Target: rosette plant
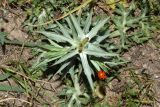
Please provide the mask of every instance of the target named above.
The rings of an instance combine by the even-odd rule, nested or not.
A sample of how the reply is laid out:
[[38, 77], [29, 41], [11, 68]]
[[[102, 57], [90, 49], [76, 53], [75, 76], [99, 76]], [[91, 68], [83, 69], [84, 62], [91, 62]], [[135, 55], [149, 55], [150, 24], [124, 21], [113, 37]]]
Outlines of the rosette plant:
[[105, 18], [101, 20], [97, 21], [95, 25], [92, 24], [92, 13], [90, 13], [85, 19], [84, 21], [79, 15], [77, 18], [73, 15], [71, 13], [70, 17], [65, 18], [65, 22], [62, 24], [56, 21], [56, 25], [55, 25], [53, 30], [37, 31], [37, 33], [39, 33], [47, 37], [49, 44], [44, 45], [43, 48], [37, 50], [40, 54], [39, 56], [39, 60], [34, 64], [33, 68], [41, 67], [45, 65], [50, 62], [51, 63], [52, 62], [51, 66], [55, 66], [59, 64], [60, 66], [59, 70], [52, 72], [56, 72], [55, 74], [63, 73], [62, 71], [66, 70], [66, 67], [69, 72], [69, 69], [74, 67], [75, 69], [79, 68], [78, 73], [79, 74], [84, 73], [92, 90], [94, 89], [93, 79], [95, 75], [100, 69], [104, 69], [108, 64], [118, 64], [119, 58], [118, 54], [115, 54], [111, 49], [113, 48], [109, 48], [105, 47], [104, 48], [105, 40], [109, 36], [108, 31], [101, 31], [101, 33], [99, 33], [100, 29], [106, 24], [109, 19], [109, 17]]
[[112, 19], [115, 26], [115, 29], [113, 33], [112, 31], [112, 38], [117, 36], [120, 40], [120, 44], [116, 44], [121, 48], [119, 49], [128, 49], [134, 42], [139, 44], [143, 43], [149, 39], [150, 38], [151, 38], [150, 34], [150, 30], [152, 29], [148, 22], [148, 19], [146, 15], [147, 11], [147, 9], [146, 8], [142, 8], [141, 13], [140, 11], [138, 16], [136, 16], [134, 15], [135, 9], [136, 8], [134, 4], [134, 3], [131, 4], [129, 8], [124, 8], [122, 5], [118, 4], [116, 9], [115, 10], [116, 15], [114, 15], [114, 17]]

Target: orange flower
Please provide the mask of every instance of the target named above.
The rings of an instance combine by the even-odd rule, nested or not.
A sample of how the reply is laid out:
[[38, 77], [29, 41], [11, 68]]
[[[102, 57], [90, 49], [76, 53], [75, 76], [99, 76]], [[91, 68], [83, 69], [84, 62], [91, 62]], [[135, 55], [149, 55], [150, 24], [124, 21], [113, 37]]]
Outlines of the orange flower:
[[107, 78], [105, 71], [101, 70], [99, 71], [98, 72], [98, 78], [101, 80], [103, 80]]

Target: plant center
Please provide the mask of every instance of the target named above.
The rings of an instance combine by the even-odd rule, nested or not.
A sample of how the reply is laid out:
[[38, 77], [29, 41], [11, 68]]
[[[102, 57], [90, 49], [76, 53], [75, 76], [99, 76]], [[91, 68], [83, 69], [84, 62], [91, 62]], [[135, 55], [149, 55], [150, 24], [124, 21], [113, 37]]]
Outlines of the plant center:
[[89, 40], [88, 36], [87, 38], [85, 38], [79, 43], [78, 48], [78, 52], [81, 53], [82, 52], [84, 48], [87, 44]]

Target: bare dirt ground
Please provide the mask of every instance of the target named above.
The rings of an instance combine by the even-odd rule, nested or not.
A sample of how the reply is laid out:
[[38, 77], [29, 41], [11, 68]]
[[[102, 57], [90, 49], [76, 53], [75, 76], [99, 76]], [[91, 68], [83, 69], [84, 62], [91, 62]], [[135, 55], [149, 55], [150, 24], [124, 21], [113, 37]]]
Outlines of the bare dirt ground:
[[[160, 47], [159, 49], [160, 43], [160, 32], [159, 34], [158, 32], [154, 34], [153, 39], [149, 41], [149, 42], [142, 45], [132, 47], [128, 52], [123, 55], [125, 59], [129, 60], [130, 62], [127, 66], [127, 68], [133, 68], [135, 73], [140, 74], [145, 73], [149, 75], [150, 75], [150, 79], [154, 81], [152, 87], [155, 97], [157, 101], [156, 103], [155, 101], [155, 107], [160, 107], [160, 90], [159, 92], [160, 86]], [[35, 86], [40, 87], [35, 89], [35, 95], [29, 95], [26, 93], [23, 94], [11, 92], [0, 92], [0, 106], [3, 107], [24, 107], [29, 106], [30, 103], [36, 102], [31, 106], [35, 107], [39, 107], [46, 102], [48, 103], [50, 107], [52, 107], [52, 102], [56, 99], [55, 96], [57, 89], [54, 89], [61, 83], [56, 81], [56, 79], [52, 79], [49, 81], [46, 80], [48, 79], [44, 79], [37, 82]], [[0, 22], [0, 29], [5, 31], [9, 33], [9, 34], [8, 38], [12, 40], [17, 39], [22, 41], [26, 41], [28, 37], [28, 35], [22, 30], [21, 23], [25, 20], [25, 16], [18, 17], [14, 14], [9, 12], [8, 16], [4, 17], [8, 20], [7, 22], [3, 21]], [[1, 48], [0, 51], [0, 65], [9, 67], [11, 66], [10, 62], [20, 61], [24, 60], [23, 61], [27, 63], [31, 57], [32, 57], [29, 49], [12, 45], [12, 46], [7, 45], [5, 49], [5, 54]], [[110, 83], [110, 89], [107, 89], [106, 92], [107, 97], [110, 102], [111, 103], [115, 103], [116, 100], [118, 100], [118, 96], [120, 96], [122, 91], [125, 84], [126, 79], [128, 79], [126, 75], [128, 74], [126, 70], [122, 69], [123, 71], [120, 76], [122, 78], [121, 82], [119, 82], [115, 80], [114, 81]], [[8, 80], [4, 82], [0, 82], [0, 84], [16, 85], [15, 81], [8, 79], [10, 80]], [[29, 102], [29, 103], [26, 103], [26, 101]], [[55, 106], [58, 107], [58, 105]]]
[[160, 46], [160, 33], [156, 33], [151, 41], [150, 39], [149, 42], [143, 45], [136, 46], [131, 48], [129, 51], [130, 52], [125, 53], [124, 56], [126, 58], [130, 61], [132, 62], [128, 64], [128, 67], [134, 68], [135, 70], [138, 74], [142, 74], [144, 73], [149, 75], [151, 77], [149, 77], [153, 82], [151, 89], [153, 90], [155, 97], [156, 101], [155, 103], [155, 107], [160, 107], [160, 90], [159, 92], [160, 86], [160, 48], [157, 46]]
[[[146, 43], [142, 45], [132, 47], [129, 51], [124, 54], [123, 57], [129, 61], [130, 61], [124, 69], [123, 67], [120, 71], [121, 73], [120, 75], [121, 81], [116, 80], [116, 79], [112, 81], [109, 85], [110, 88], [107, 88], [106, 94], [107, 98], [111, 104], [112, 105], [117, 105], [118, 99], [119, 101], [119, 96], [123, 96], [122, 95], [126, 89], [125, 87], [129, 85], [128, 84], [132, 83], [134, 84], [131, 76], [130, 73], [132, 71], [135, 73], [139, 80], [141, 85], [147, 89], [148, 90], [150, 90], [154, 99], [153, 105], [150, 105], [149, 103], [150, 101], [145, 99], [149, 99], [151, 97], [145, 98], [144, 102], [147, 105], [142, 107], [160, 107], [160, 90], [159, 92], [160, 86], [160, 48], [156, 47], [155, 44], [157, 45], [158, 44], [159, 46], [160, 40], [160, 34], [158, 33], [157, 33], [154, 38], [147, 43]], [[136, 85], [135, 87], [132, 88], [135, 90], [139, 90]], [[140, 100], [142, 98], [144, 94], [139, 95]], [[148, 93], [149, 93], [149, 91], [143, 90], [145, 94], [145, 91]], [[148, 88], [146, 88], [148, 83], [149, 84], [150, 84]], [[123, 106], [126, 107], [126, 105]]]

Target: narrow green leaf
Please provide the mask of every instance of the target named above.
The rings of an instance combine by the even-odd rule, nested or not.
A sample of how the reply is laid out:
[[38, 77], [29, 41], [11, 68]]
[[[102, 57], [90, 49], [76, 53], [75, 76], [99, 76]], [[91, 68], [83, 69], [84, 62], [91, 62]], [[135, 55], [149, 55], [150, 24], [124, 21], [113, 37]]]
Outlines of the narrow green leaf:
[[51, 43], [50, 44], [56, 47], [62, 48], [64, 48], [50, 39], [47, 40]]
[[97, 70], [98, 72], [100, 69], [100, 68], [96, 61], [92, 60], [91, 61], [91, 62], [93, 65]]
[[103, 41], [110, 36], [109, 33], [109, 31], [108, 31], [102, 36], [98, 36], [95, 42], [93, 43], [98, 44], [99, 44]]
[[117, 30], [109, 34], [110, 38], [113, 38], [119, 36], [120, 34], [119, 30]]
[[82, 65], [84, 70], [84, 74], [85, 74], [87, 78], [89, 83], [92, 90], [93, 92], [94, 88], [93, 81], [91, 75], [92, 77], [92, 72], [88, 62], [86, 54], [82, 53], [80, 53], [80, 57], [82, 62]]
[[0, 81], [1, 81], [5, 80], [11, 76], [11, 74], [6, 73], [4, 74], [0, 74]]
[[54, 45], [47, 45], [49, 44], [45, 45], [47, 44], [40, 46], [42, 49], [49, 51], [57, 51], [68, 50], [66, 48], [58, 47], [52, 46]]
[[69, 69], [69, 73], [73, 82], [74, 82], [74, 73], [75, 75], [74, 67], [76, 66], [73, 66]]
[[5, 41], [5, 36], [8, 34], [4, 32], [0, 32], [0, 45], [3, 45]]
[[89, 43], [88, 45], [88, 49], [86, 50], [93, 50], [103, 53], [106, 51], [104, 50], [97, 45], [98, 44], [93, 44]]
[[77, 40], [78, 38], [76, 30], [74, 26], [69, 17], [67, 17], [66, 20], [69, 26], [72, 31], [72, 33], [71, 33], [73, 37], [74, 40]]
[[82, 94], [81, 93], [80, 89], [81, 90], [79, 83], [79, 80], [77, 75], [79, 74], [75, 74], [74, 77], [75, 81], [74, 79], [74, 86], [76, 90], [76, 94], [78, 95]]
[[57, 73], [61, 73], [61, 71], [65, 69], [70, 63], [71, 62], [66, 62], [68, 63], [63, 64], [59, 69], [54, 75], [59, 74]]
[[81, 39], [85, 38], [85, 35], [78, 22], [75, 17], [71, 14], [72, 15], [70, 15], [75, 28], [76, 28], [78, 35], [78, 37], [82, 38]]
[[93, 12], [91, 10], [91, 12], [88, 16], [85, 23], [84, 29], [83, 29], [86, 35], [89, 31], [89, 29], [91, 25], [92, 17]]
[[54, 65], [59, 64], [63, 62], [76, 55], [77, 54], [79, 53], [75, 50], [74, 50], [72, 51], [69, 53], [68, 53], [61, 58], [57, 61], [55, 61], [57, 62], [52, 65]]
[[40, 33], [44, 35], [50, 39], [58, 42], [67, 42], [73, 45], [75, 44], [73, 40], [68, 38], [64, 36], [53, 32], [43, 31], [37, 31], [37, 33]]
[[40, 62], [39, 61], [34, 64], [33, 64], [32, 68], [33, 70], [41, 66], [45, 65], [49, 62], [53, 61], [61, 57], [62, 56], [64, 55], [59, 55], [57, 56], [56, 56], [50, 59], [46, 59]]
[[38, 23], [44, 23], [45, 20], [47, 16], [46, 10], [44, 8], [38, 16]]
[[105, 23], [109, 20], [109, 18], [105, 18], [107, 19], [102, 20], [94, 27], [92, 29], [87, 35], [91, 40], [95, 35], [96, 37], [96, 35], [100, 29], [101, 28], [103, 27]]
[[108, 61], [104, 62], [106, 64], [115, 66], [120, 65], [127, 63], [126, 61], [116, 62], [106, 62]]
[[85, 50], [84, 52], [89, 55], [92, 55], [96, 57], [102, 57], [107, 58], [111, 56], [118, 56], [118, 54], [113, 53], [103, 52], [103, 53], [98, 51], [92, 50]]
[[55, 50], [57, 51], [46, 52], [48, 53], [44, 54], [44, 57], [51, 58], [57, 57], [60, 56], [60, 57], [64, 55], [69, 51], [65, 50], [67, 51], [61, 50]]
[[138, 18], [133, 18], [131, 19], [130, 17], [130, 21], [129, 19], [126, 24], [129, 26], [133, 25], [135, 23], [139, 23], [139, 22], [141, 19], [141, 17], [136, 17]]
[[21, 88], [17, 86], [4, 85], [0, 85], [0, 91], [9, 91], [20, 92], [24, 92], [24, 89]]
[[56, 22], [60, 28], [62, 33], [64, 33], [62, 34], [68, 38], [73, 40], [66, 29], [58, 22], [56, 20]]
[[115, 9], [115, 11], [118, 15], [122, 15], [123, 14], [123, 10], [117, 9]]

